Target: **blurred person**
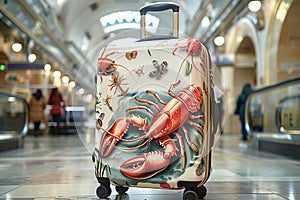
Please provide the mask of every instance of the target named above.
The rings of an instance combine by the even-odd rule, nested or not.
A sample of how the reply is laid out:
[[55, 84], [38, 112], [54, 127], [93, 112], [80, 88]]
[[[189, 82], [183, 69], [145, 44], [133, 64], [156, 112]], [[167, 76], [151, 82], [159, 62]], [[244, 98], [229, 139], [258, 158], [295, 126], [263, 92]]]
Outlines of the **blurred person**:
[[49, 99], [48, 104], [52, 106], [50, 113], [50, 114], [52, 118], [52, 123], [53, 121], [55, 125], [54, 132], [51, 134], [56, 135], [60, 134], [59, 125], [60, 127], [61, 116], [64, 115], [65, 109], [65, 103], [63, 99], [62, 95], [58, 90], [57, 88], [53, 88], [50, 95]]
[[234, 113], [234, 114], [239, 115], [239, 117], [241, 124], [242, 140], [244, 142], [239, 145], [241, 147], [247, 148], [247, 144], [248, 136], [245, 125], [245, 106], [247, 98], [252, 92], [251, 84], [247, 83], [243, 86], [242, 92], [239, 95], [236, 104], [236, 109]]
[[34, 136], [36, 136], [36, 137], [40, 135], [40, 125], [43, 120], [44, 122], [44, 110], [46, 106], [46, 102], [40, 89], [39, 89], [35, 92], [37, 93], [33, 93], [29, 103], [29, 112], [30, 122], [31, 120], [34, 124]]

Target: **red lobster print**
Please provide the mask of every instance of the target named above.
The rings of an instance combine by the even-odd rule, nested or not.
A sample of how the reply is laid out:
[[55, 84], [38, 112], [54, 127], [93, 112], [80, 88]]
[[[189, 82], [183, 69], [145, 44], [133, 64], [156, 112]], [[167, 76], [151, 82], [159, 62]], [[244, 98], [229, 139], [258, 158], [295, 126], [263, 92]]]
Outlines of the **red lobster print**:
[[[144, 179], [149, 178], [164, 170], [169, 166], [171, 157], [176, 156], [177, 149], [175, 141], [168, 135], [173, 134], [178, 138], [182, 161], [182, 171], [186, 165], [185, 149], [183, 139], [183, 138], [178, 132], [178, 128], [183, 131], [185, 139], [194, 152], [199, 152], [199, 147], [189, 139], [189, 134], [185, 124], [198, 128], [203, 134], [203, 127], [197, 123], [193, 122], [194, 119], [202, 119], [206, 116], [200, 114], [196, 115], [192, 114], [200, 110], [203, 100], [203, 95], [202, 90], [199, 85], [192, 84], [188, 86], [176, 95], [171, 90], [181, 82], [179, 81], [169, 88], [168, 93], [172, 98], [169, 102], [165, 102], [154, 92], [148, 89], [146, 92], [154, 96], [163, 107], [161, 108], [152, 101], [135, 98], [135, 100], [143, 104], [147, 104], [157, 110], [156, 114], [149, 108], [141, 105], [128, 108], [127, 111], [136, 110], [145, 110], [153, 116], [152, 122], [148, 125], [147, 120], [140, 117], [132, 115], [132, 117], [126, 118], [118, 118], [108, 130], [101, 128], [106, 134], [101, 144], [100, 153], [102, 157], [107, 157], [114, 149], [118, 141], [128, 142], [141, 141], [141, 143], [134, 147], [120, 148], [124, 150], [130, 150], [137, 149], [153, 141], [160, 145], [164, 148], [164, 151], [152, 151], [128, 160], [121, 164], [120, 171], [126, 176], [135, 179]], [[122, 138], [131, 124], [135, 126], [146, 133], [145, 134], [132, 140], [127, 140]]]
[[98, 70], [97, 74], [98, 74], [101, 81], [102, 82], [103, 80], [102, 75], [104, 75], [106, 76], [112, 73], [117, 72], [117, 66], [121, 67], [128, 71], [130, 74], [130, 71], [124, 66], [116, 63], [112, 60], [108, 58], [107, 57], [112, 55], [118, 52], [112, 52], [108, 54], [103, 57], [105, 51], [107, 46], [105, 46], [101, 54], [101, 55], [98, 59]]
[[[176, 79], [177, 82], [179, 74], [179, 73], [183, 65], [183, 64], [189, 56], [192, 56], [192, 63], [195, 68], [199, 71], [201, 72], [202, 71], [205, 73], [206, 73], [205, 69], [203, 65], [204, 62], [203, 62], [201, 53], [203, 48], [201, 43], [197, 40], [192, 38], [189, 38], [186, 46], [178, 46], [178, 44], [177, 44], [175, 49], [173, 50], [172, 55], [173, 53], [175, 56], [175, 52], [180, 48], [188, 49], [187, 50], [187, 54], [183, 60], [180, 65]], [[201, 59], [201, 63], [200, 63], [202, 70], [197, 67], [197, 66], [194, 62], [194, 56], [197, 56], [195, 55], [199, 55], [200, 59]]]

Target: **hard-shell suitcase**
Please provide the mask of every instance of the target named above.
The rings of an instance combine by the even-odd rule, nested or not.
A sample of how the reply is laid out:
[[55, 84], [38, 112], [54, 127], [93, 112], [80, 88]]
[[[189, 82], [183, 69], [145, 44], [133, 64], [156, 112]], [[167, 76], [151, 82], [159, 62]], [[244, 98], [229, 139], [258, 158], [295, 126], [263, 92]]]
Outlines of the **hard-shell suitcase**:
[[[141, 8], [141, 39], [132, 38], [118, 39], [107, 44], [102, 48], [98, 59], [96, 109], [96, 145], [93, 160], [95, 164], [95, 174], [100, 185], [95, 192], [101, 198], [105, 198], [111, 194], [110, 184], [115, 185], [118, 193], [125, 193], [129, 187], [140, 187], [178, 189], [185, 189], [183, 199], [190, 199], [204, 198], [206, 191], [204, 184], [209, 178], [211, 166], [211, 151], [215, 130], [213, 114], [214, 105], [213, 79], [211, 72], [210, 56], [207, 50], [199, 41], [189, 38], [177, 38], [178, 32], [178, 5], [171, 3], [154, 3]], [[145, 38], [145, 16], [148, 11], [160, 11], [172, 8], [174, 15], [175, 37], [166, 38], [158, 37]]]

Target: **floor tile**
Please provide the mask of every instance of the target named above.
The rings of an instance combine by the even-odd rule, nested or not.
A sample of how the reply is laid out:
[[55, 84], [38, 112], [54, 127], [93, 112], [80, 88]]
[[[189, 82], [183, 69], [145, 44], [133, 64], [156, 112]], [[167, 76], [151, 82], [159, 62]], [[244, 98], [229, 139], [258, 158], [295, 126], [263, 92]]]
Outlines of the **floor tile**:
[[[45, 200], [51, 199], [58, 200], [81, 199], [98, 199], [96, 195], [96, 189], [99, 185], [94, 175], [94, 167], [91, 157], [90, 151], [86, 149], [78, 137], [75, 135], [71, 136], [49, 137], [26, 137], [24, 148], [0, 153], [0, 200], [14, 199], [15, 200]], [[251, 199], [260, 200], [281, 200], [286, 199], [293, 200], [300, 199], [300, 161], [264, 152], [260, 152], [252, 149], [250, 144], [248, 149], [241, 149], [238, 147], [239, 141], [238, 136], [232, 135], [224, 135], [215, 146], [212, 153], [212, 167], [211, 176], [206, 184], [207, 192], [206, 200], [247, 200]], [[182, 200], [184, 190], [176, 190], [137, 188], [131, 187], [126, 195], [119, 195], [112, 186], [112, 195], [106, 199], [115, 200], [162, 200]]]
[[[0, 186], [0, 196], [16, 189], [20, 186], [17, 185], [7, 185], [3, 186]], [[1, 179], [0, 182], [2, 182]]]

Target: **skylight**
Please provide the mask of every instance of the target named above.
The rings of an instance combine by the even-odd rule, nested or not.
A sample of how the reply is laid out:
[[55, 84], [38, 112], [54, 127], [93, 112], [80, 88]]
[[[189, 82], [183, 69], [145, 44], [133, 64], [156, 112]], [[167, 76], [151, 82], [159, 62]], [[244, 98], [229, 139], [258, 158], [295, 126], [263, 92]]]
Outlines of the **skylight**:
[[[121, 12], [117, 12], [104, 16], [100, 18], [100, 21], [104, 29], [104, 32], [107, 33], [122, 29], [132, 29], [130, 28], [139, 29], [140, 27], [140, 13], [136, 11], [123, 11]], [[159, 18], [149, 14], [146, 14], [146, 25], [147, 31], [155, 33], [159, 24]]]

